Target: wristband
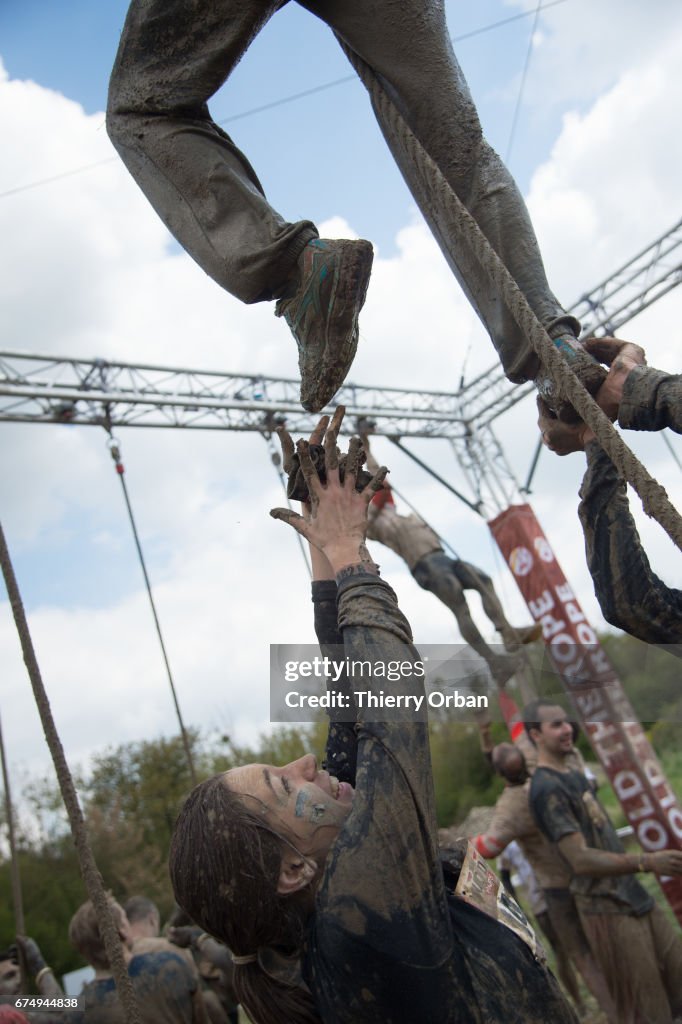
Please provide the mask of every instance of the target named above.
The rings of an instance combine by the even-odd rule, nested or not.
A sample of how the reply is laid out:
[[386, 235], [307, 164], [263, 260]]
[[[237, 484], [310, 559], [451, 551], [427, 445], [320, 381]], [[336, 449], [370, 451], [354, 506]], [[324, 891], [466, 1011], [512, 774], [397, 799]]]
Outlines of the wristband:
[[196, 948], [200, 949], [203, 943], [211, 937], [205, 932], [203, 932], [199, 935], [198, 935], [194, 943]]
[[643, 851], [639, 856], [638, 869], [637, 867], [638, 872], [643, 873], [647, 873], [649, 869], [645, 866], [644, 861], [645, 855]]
[[47, 973], [52, 973], [52, 970], [50, 966], [45, 965], [45, 966], [41, 968], [35, 976], [35, 982], [37, 986], [40, 981], [45, 975]]

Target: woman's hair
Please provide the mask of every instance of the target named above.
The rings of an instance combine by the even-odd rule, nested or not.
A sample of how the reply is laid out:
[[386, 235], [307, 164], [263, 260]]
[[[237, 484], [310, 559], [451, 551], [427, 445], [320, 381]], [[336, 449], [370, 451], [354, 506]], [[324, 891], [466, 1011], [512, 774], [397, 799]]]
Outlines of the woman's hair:
[[[235, 956], [249, 956], [269, 947], [288, 958], [297, 956], [302, 946], [306, 919], [311, 909], [311, 897], [308, 890], [284, 897], [277, 892], [284, 839], [266, 825], [255, 804], [252, 811], [248, 805], [248, 796], [229, 790], [223, 775], [217, 775], [200, 784], [193, 790], [180, 812], [172, 836], [169, 860], [170, 874], [177, 904], [207, 932], [224, 943]], [[304, 988], [284, 984], [265, 971], [259, 961], [234, 967], [234, 986], [236, 995], [256, 1024], [319, 1024], [320, 1019], [310, 995]]]

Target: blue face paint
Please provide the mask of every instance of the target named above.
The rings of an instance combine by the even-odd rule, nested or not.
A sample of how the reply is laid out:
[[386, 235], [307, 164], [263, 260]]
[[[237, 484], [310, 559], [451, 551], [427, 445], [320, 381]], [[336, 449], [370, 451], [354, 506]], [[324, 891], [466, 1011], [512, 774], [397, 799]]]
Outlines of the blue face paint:
[[300, 790], [297, 796], [295, 806], [295, 815], [300, 818], [304, 816], [305, 809], [305, 805], [307, 801], [307, 795], [304, 790]]

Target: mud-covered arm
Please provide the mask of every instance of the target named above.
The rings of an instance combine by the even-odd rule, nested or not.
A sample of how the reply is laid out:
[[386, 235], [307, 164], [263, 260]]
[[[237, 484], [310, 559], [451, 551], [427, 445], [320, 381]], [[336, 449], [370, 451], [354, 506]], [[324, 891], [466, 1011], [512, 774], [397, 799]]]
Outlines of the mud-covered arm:
[[[437, 843], [436, 816], [423, 681], [423, 663], [413, 643], [409, 624], [398, 608], [392, 589], [378, 577], [356, 571], [339, 582], [339, 622], [347, 658], [368, 667], [353, 675], [352, 683], [358, 702], [357, 782], [353, 810], [329, 858], [322, 896], [330, 923], [356, 934], [360, 927], [369, 946], [397, 957], [402, 946], [411, 961], [417, 948], [421, 966], [434, 966], [446, 956], [450, 943], [450, 928]], [[387, 696], [399, 703], [403, 706], [386, 707]]]
[[559, 841], [559, 848], [575, 875], [583, 875], [593, 877], [611, 877], [632, 874], [639, 872], [651, 872], [661, 875], [679, 876], [682, 872], [682, 851], [667, 850], [644, 853], [615, 852], [588, 847], [582, 834], [577, 832], [564, 835]]
[[509, 790], [505, 789], [498, 799], [492, 819], [488, 828], [485, 833], [481, 833], [471, 840], [480, 854], [488, 859], [496, 857], [518, 836], [518, 831], [513, 817], [510, 813], [509, 804]]
[[634, 430], [657, 431], [667, 428], [682, 434], [682, 375], [672, 375], [652, 367], [644, 366], [636, 366], [630, 371], [623, 386], [623, 392], [618, 414], [618, 421], [621, 427]]
[[338, 586], [338, 624], [343, 636], [345, 657], [353, 664], [350, 678], [358, 712], [356, 788], [351, 811], [325, 862], [324, 875], [316, 897], [318, 911], [310, 942], [324, 962], [334, 963], [337, 951], [358, 939], [361, 945], [417, 966], [441, 965], [451, 950], [451, 928], [438, 852], [435, 807], [423, 681], [425, 668], [413, 644], [409, 624], [398, 608], [394, 592], [379, 576], [366, 548], [367, 504], [383, 482], [384, 469], [360, 493], [354, 488], [355, 474], [359, 459], [359, 441], [350, 439], [344, 482], [340, 482], [335, 437], [339, 421], [338, 410], [325, 436], [326, 484], [322, 485], [315, 473], [304, 441], [297, 445], [311, 500], [310, 514], [306, 519], [284, 508], [271, 511], [273, 517], [287, 521], [325, 555], [335, 573]]
[[[620, 479], [614, 465], [595, 440], [585, 446], [587, 469], [580, 491], [581, 501], [578, 510], [585, 538], [587, 561], [602, 612], [607, 621], [644, 641], [664, 645], [682, 645], [682, 592], [667, 586], [652, 570], [642, 546], [629, 505], [624, 481]], [[682, 647], [672, 652], [682, 656]]]
[[[392, 502], [392, 492], [385, 480], [383, 490], [378, 492], [373, 499], [368, 508], [367, 535], [368, 539], [382, 543], [386, 542], [388, 524], [386, 516], [382, 514], [387, 500]], [[366, 466], [369, 472], [375, 474], [381, 469], [371, 451], [367, 435], [362, 435], [362, 441], [366, 459]]]

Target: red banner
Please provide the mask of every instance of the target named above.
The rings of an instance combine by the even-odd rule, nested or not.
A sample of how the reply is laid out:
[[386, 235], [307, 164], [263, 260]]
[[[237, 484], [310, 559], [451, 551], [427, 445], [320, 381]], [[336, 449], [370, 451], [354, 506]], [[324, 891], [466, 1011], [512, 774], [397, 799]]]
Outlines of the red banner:
[[[542, 623], [543, 637], [555, 670], [575, 709], [577, 717], [605, 771], [644, 851], [682, 848], [682, 811], [616, 674], [572, 591], [530, 506], [516, 504], [488, 523], [491, 531], [514, 577], [535, 621]], [[682, 878], [661, 879], [662, 887], [678, 919], [682, 922]]]

